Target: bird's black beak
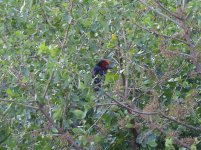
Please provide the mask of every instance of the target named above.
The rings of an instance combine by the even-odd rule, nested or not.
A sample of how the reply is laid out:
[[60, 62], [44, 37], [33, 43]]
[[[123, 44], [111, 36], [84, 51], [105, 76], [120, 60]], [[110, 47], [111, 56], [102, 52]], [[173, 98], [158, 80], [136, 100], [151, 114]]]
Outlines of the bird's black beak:
[[106, 69], [112, 69], [112, 66], [108, 65], [107, 64]]

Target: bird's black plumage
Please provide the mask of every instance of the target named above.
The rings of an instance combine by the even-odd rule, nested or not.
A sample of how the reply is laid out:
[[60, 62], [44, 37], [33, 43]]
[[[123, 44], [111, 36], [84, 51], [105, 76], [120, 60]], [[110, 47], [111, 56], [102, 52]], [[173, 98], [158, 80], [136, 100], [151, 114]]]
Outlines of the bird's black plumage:
[[94, 85], [93, 86], [95, 91], [98, 91], [101, 87], [101, 83], [104, 77], [107, 72], [108, 69], [112, 69], [113, 68], [109, 65], [109, 61], [107, 60], [103, 60], [99, 61], [93, 69], [92, 74], [92, 78], [94, 78], [94, 82], [93, 80]]

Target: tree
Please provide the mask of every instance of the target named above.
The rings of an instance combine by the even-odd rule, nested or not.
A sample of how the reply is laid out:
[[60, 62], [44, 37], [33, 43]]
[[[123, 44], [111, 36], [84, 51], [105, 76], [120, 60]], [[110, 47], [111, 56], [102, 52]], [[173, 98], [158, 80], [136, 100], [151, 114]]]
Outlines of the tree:
[[[72, 149], [130, 149], [176, 149], [180, 148], [193, 149], [200, 148], [201, 125], [200, 88], [201, 65], [200, 61], [201, 33], [200, 11], [201, 3], [196, 0], [187, 1], [159, 0], [152, 1], [138, 0], [105, 1], [73, 0], [64, 1], [60, 0], [52, 1], [22, 1], [2, 0], [0, 4], [1, 19], [0, 24], [0, 58], [1, 64], [0, 95], [0, 112], [1, 116], [0, 137], [1, 149]], [[95, 92], [92, 87], [91, 69], [101, 58], [106, 58], [113, 62], [113, 69], [107, 73], [104, 84], [101, 91]]]

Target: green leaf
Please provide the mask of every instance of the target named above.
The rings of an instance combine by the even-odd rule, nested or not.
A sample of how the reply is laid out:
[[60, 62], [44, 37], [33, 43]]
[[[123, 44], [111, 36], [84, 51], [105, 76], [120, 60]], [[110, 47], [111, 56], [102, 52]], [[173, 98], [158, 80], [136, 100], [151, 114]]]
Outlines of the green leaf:
[[157, 145], [156, 141], [154, 140], [156, 139], [153, 139], [149, 138], [147, 144], [152, 147], [156, 147]]
[[53, 133], [58, 133], [58, 130], [54, 127], [52, 127], [51, 130]]
[[55, 48], [53, 49], [51, 49], [49, 50], [51, 57], [55, 58], [55, 57], [59, 55], [60, 50]]
[[58, 108], [54, 110], [53, 117], [54, 120], [58, 120], [62, 118], [62, 109], [60, 108]]
[[9, 137], [10, 135], [10, 131], [9, 127], [1, 127], [0, 130], [0, 144], [1, 144], [6, 141]]
[[192, 145], [191, 145], [190, 149], [193, 150], [197, 150], [196, 145], [194, 144]]
[[85, 131], [81, 128], [73, 128], [72, 131], [77, 135], [81, 135], [85, 134]]
[[118, 75], [111, 72], [108, 72], [106, 75], [105, 80], [105, 84], [114, 83], [112, 82], [117, 81], [119, 76]]
[[165, 150], [175, 150], [174, 146], [173, 145], [173, 139], [171, 138], [166, 138], [165, 145]]
[[49, 49], [46, 45], [44, 41], [43, 43], [40, 44], [38, 51], [39, 54], [45, 54], [50, 51], [49, 50]]
[[148, 79], [143, 82], [145, 86], [146, 85], [151, 83], [152, 82]]
[[77, 119], [83, 119], [85, 117], [85, 113], [83, 111], [76, 109], [78, 110], [74, 110], [73, 113]]
[[6, 91], [7, 94], [9, 94], [7, 95], [11, 97], [11, 95], [12, 97], [14, 93], [13, 92], [9, 87]]
[[127, 128], [133, 128], [133, 124], [132, 123], [128, 123], [124, 126]]
[[95, 134], [95, 139], [94, 140], [96, 143], [101, 142], [104, 138], [102, 135], [98, 134], [96, 136]]

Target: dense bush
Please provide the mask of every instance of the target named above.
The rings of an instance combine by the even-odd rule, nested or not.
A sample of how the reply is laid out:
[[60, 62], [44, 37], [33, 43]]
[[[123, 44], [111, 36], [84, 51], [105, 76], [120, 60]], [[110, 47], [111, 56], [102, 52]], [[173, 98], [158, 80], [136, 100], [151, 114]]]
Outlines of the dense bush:
[[[113, 0], [78, 0], [40, 0], [0, 0], [0, 60], [1, 64], [0, 91], [0, 149], [103, 149], [107, 150], [139, 149], [143, 150], [148, 149], [201, 149], [200, 139], [201, 135], [201, 64], [200, 60], [201, 40], [201, 4], [199, 0], [180, 0], [176, 1], [170, 0], [123, 0], [119, 1]], [[102, 58], [106, 58], [112, 63], [113, 69], [106, 75], [104, 84], [101, 91], [95, 92], [92, 87], [91, 71], [95, 64]]]

